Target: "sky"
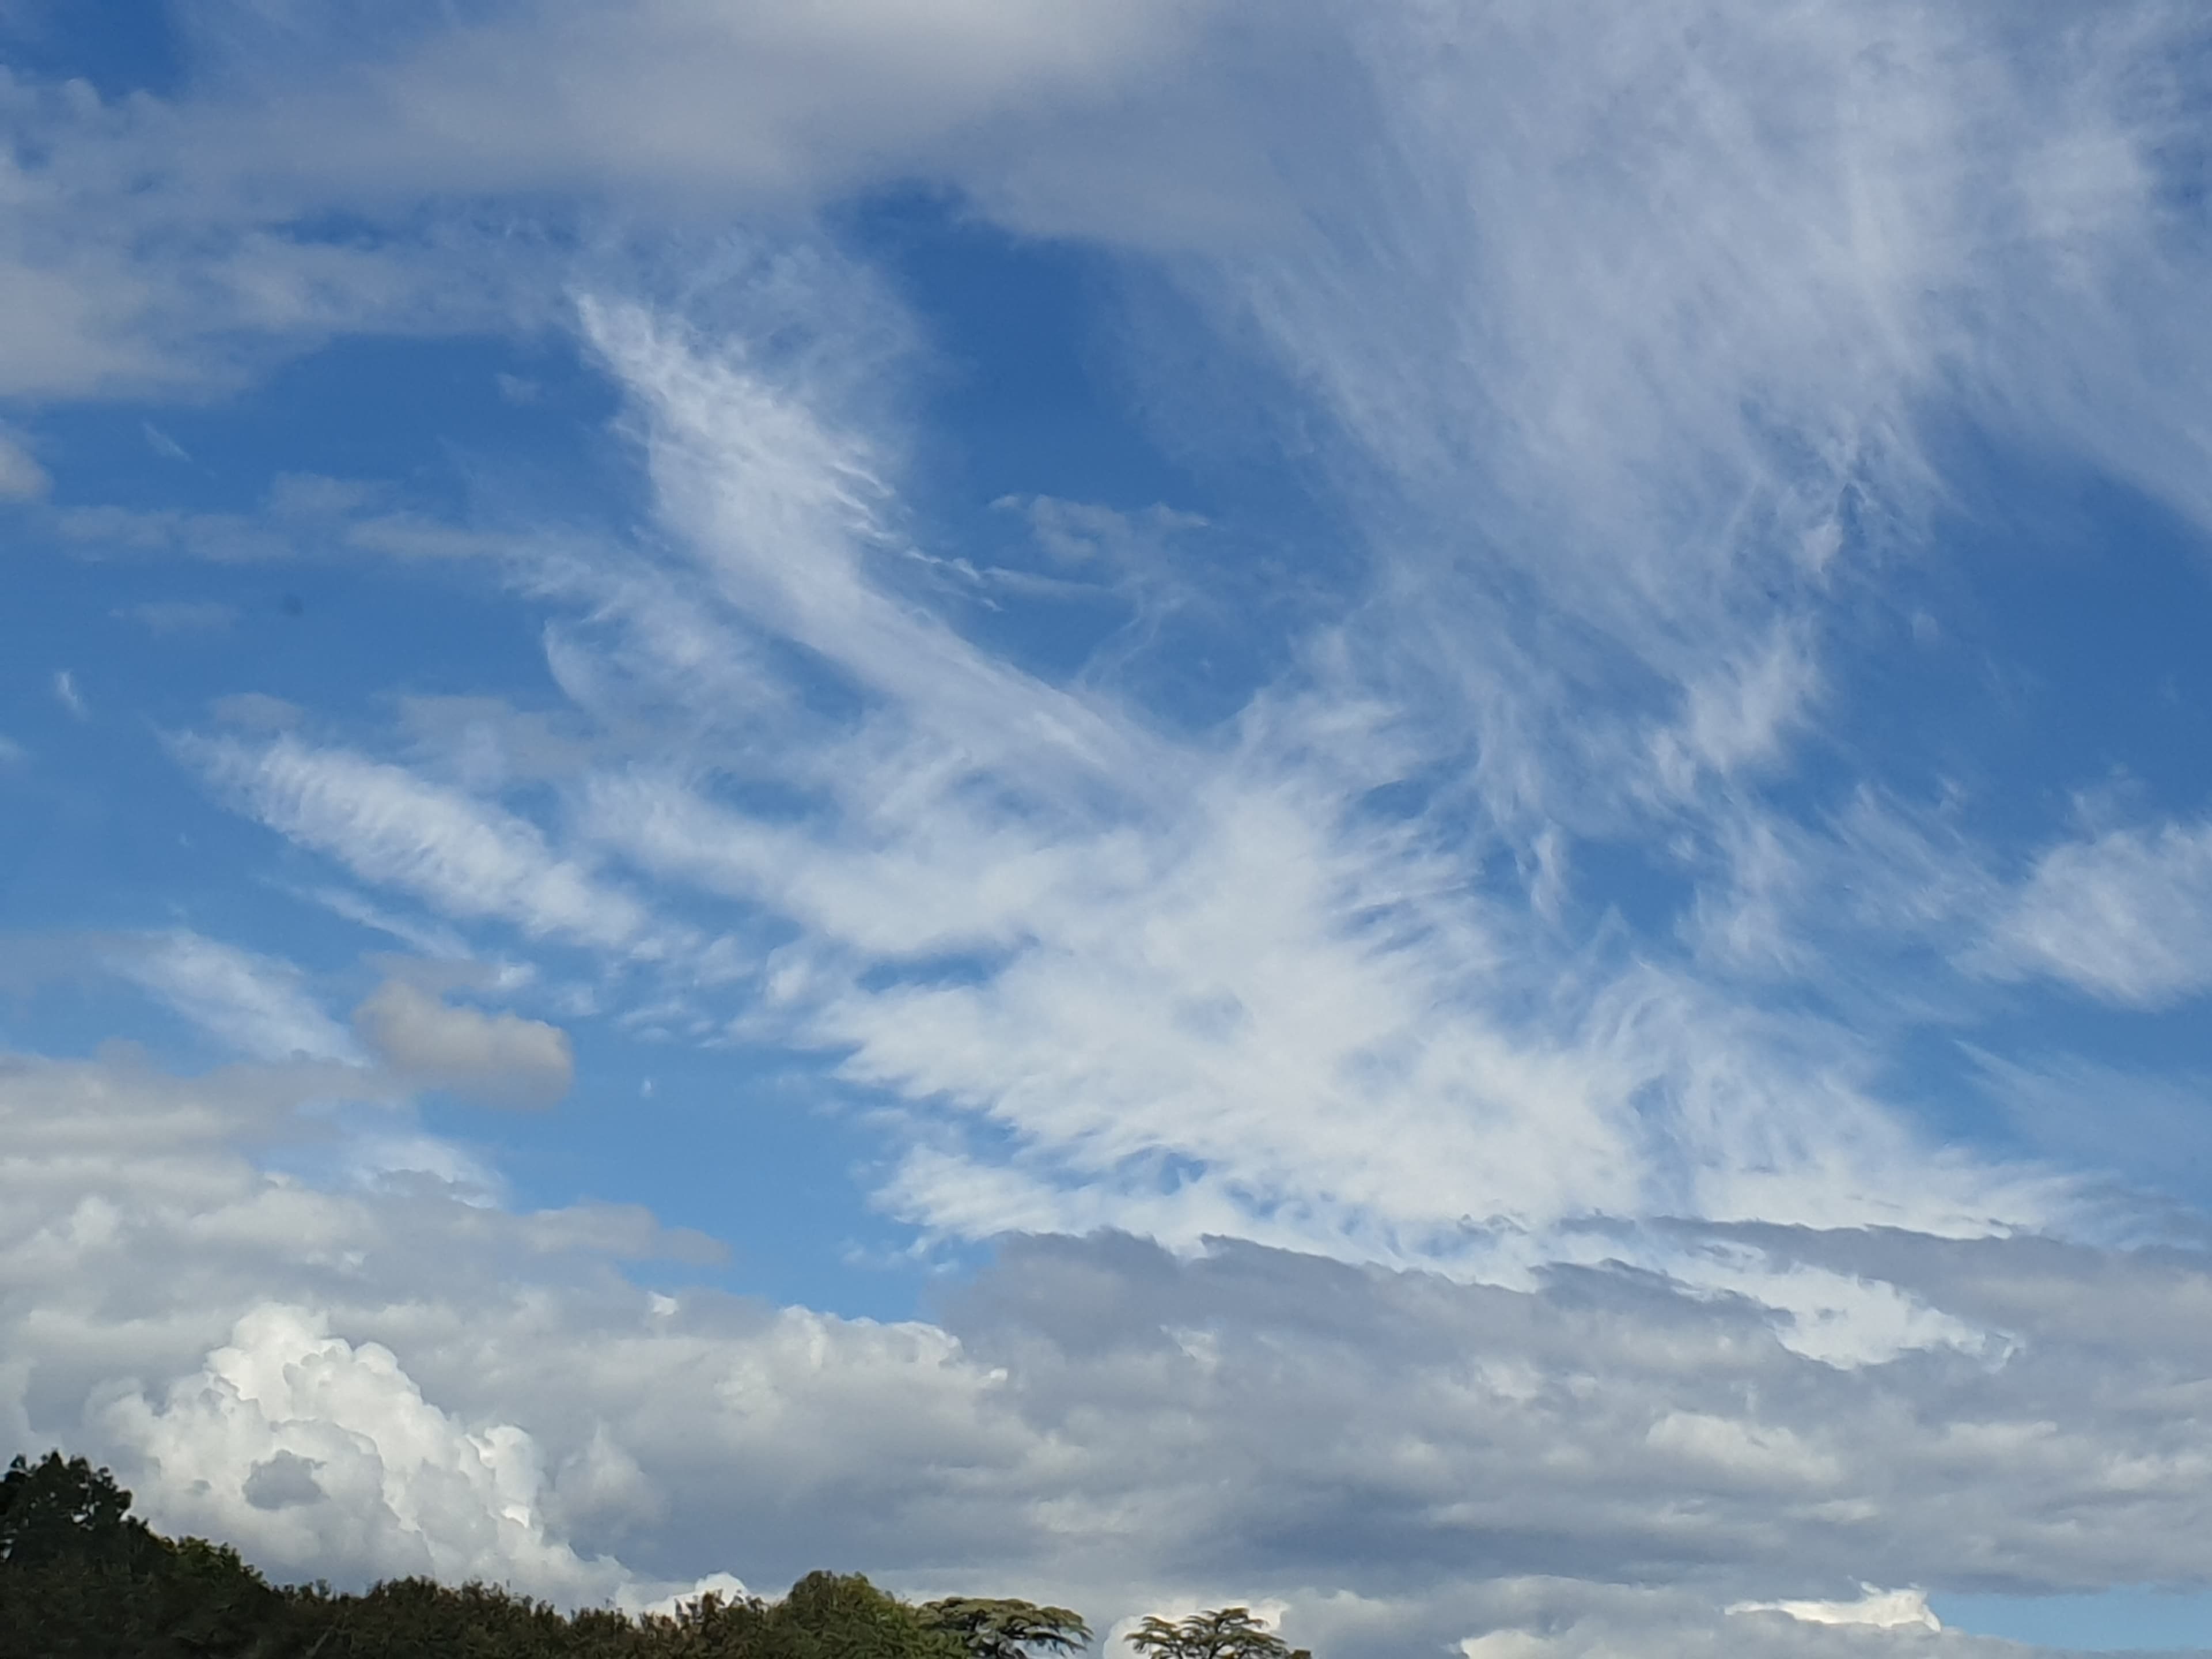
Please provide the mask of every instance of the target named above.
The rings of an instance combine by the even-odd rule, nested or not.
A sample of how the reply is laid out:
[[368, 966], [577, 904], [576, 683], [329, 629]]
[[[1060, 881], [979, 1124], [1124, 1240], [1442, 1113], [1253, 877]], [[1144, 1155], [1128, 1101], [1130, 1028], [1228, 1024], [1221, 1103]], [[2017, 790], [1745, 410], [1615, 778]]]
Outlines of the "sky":
[[62, 1445], [112, 1465], [157, 1526], [226, 1538], [278, 1577], [482, 1577], [575, 1606], [859, 1569], [904, 1594], [1016, 1593], [1080, 1607], [1106, 1636], [1143, 1613], [1244, 1603], [1327, 1659], [2212, 1652], [2212, 31], [2198, 6], [1984, 0], [827, 0], [800, 9], [732, 0], [0, 0], [0, 1454]]

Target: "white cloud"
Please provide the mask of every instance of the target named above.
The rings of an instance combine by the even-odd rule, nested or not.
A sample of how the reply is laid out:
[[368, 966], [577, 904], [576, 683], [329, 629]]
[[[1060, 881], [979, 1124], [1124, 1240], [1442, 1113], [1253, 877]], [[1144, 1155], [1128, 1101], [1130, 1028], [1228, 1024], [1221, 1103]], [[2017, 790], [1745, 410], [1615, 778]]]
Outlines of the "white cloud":
[[197, 1375], [177, 1379], [158, 1402], [132, 1393], [106, 1404], [100, 1426], [114, 1443], [161, 1470], [153, 1511], [169, 1527], [234, 1540], [258, 1559], [300, 1568], [332, 1560], [381, 1577], [414, 1574], [508, 1583], [571, 1602], [592, 1602], [631, 1586], [618, 1561], [586, 1561], [548, 1538], [536, 1504], [544, 1477], [532, 1437], [508, 1424], [466, 1429], [428, 1401], [386, 1348], [331, 1337], [324, 1317], [298, 1307], [264, 1304], [246, 1314]]
[[335, 749], [315, 749], [288, 735], [258, 745], [228, 738], [179, 739], [179, 750], [271, 828], [339, 860], [363, 878], [399, 886], [459, 917], [507, 921], [532, 937], [565, 936], [611, 951], [647, 954], [667, 946], [647, 912], [633, 896], [599, 881], [588, 870], [553, 853], [535, 826], [459, 791], [428, 783], [403, 769]]
[[[1850, 1079], [1864, 1065], [1843, 1032], [1728, 1010], [1694, 981], [1650, 966], [1574, 961], [1519, 904], [1492, 902], [1472, 873], [1492, 848], [1479, 824], [1460, 841], [1363, 810], [1364, 793], [1422, 764], [1421, 736], [1385, 703], [1263, 695], [1236, 736], [1170, 743], [1101, 687], [1048, 684], [982, 652], [897, 590], [890, 447], [839, 407], [838, 370], [813, 368], [780, 290], [769, 294], [775, 353], [630, 308], [586, 306], [587, 327], [632, 397], [672, 553], [650, 579], [690, 594], [679, 647], [660, 608], [599, 612], [610, 633], [562, 647], [557, 671], [590, 703], [618, 672], [664, 704], [702, 698], [709, 665], [734, 658], [769, 680], [744, 694], [777, 720], [702, 735], [690, 771], [762, 779], [806, 802], [804, 812], [751, 816], [672, 769], [602, 769], [586, 786], [580, 831], [647, 871], [799, 924], [801, 935], [769, 963], [743, 1033], [845, 1050], [844, 1075], [915, 1108], [918, 1144], [887, 1194], [900, 1214], [954, 1232], [1122, 1224], [1186, 1240], [1223, 1231], [1394, 1260], [1483, 1260], [1496, 1219], [1542, 1230], [1576, 1215], [1652, 1213], [1884, 1219], [1954, 1229], [2044, 1215], [2047, 1199], [2012, 1176], [1934, 1157]], [[1782, 629], [1720, 693], [1691, 695], [1684, 763], [1725, 774], [1771, 754], [1808, 682], [1796, 633]], [[827, 720], [749, 643], [763, 631], [804, 644], [862, 697], [859, 715]], [[988, 1169], [960, 1151], [963, 1117], [1012, 1142], [1010, 1166]], [[918, 969], [864, 981], [869, 964]]]
[[[58, 83], [18, 73], [0, 93], [0, 124], [17, 137], [3, 182], [10, 213], [0, 233], [0, 304], [22, 325], [0, 343], [0, 392], [16, 397], [194, 393], [236, 384], [280, 357], [345, 331], [530, 328], [551, 320], [567, 277], [543, 242], [490, 229], [473, 212], [485, 198], [516, 192], [553, 218], [650, 223], [657, 231], [726, 225], [733, 205], [785, 213], [847, 191], [922, 178], [990, 198], [998, 211], [1051, 233], [1103, 230], [1168, 243], [1213, 240], [1224, 222], [1263, 220], [1268, 169], [1200, 72], [1217, 6], [1158, 0], [1070, 9], [1030, 0], [949, 0], [908, 6], [848, 0], [793, 14], [649, 0], [612, 19], [566, 0], [505, 0], [461, 18], [352, 6], [343, 26], [302, 27], [276, 7], [225, 3], [197, 9], [179, 33], [182, 92], [104, 100], [82, 78]], [[333, 212], [371, 234], [328, 234]]]
[[355, 1011], [354, 1024], [362, 1040], [387, 1067], [404, 1078], [497, 1103], [548, 1105], [565, 1094], [573, 1080], [574, 1060], [568, 1036], [556, 1026], [510, 1013], [490, 1014], [444, 1002], [402, 980], [387, 981]]
[[297, 1058], [356, 1064], [361, 1055], [344, 1030], [325, 1013], [293, 964], [227, 945], [184, 929], [164, 933], [111, 939], [100, 948], [106, 964], [244, 1056], [273, 1061]]
[[1943, 1629], [1940, 1620], [1929, 1608], [1925, 1593], [1916, 1589], [1885, 1591], [1863, 1585], [1863, 1595], [1853, 1601], [1790, 1601], [1736, 1603], [1727, 1610], [1731, 1613], [1774, 1612], [1802, 1622], [1818, 1625], [1863, 1626], [1879, 1629], [1920, 1629], [1933, 1632]]
[[2009, 975], [2037, 975], [2060, 980], [2102, 1000], [2124, 1006], [2166, 1006], [2212, 986], [2212, 826], [2170, 823], [2151, 829], [2116, 829], [2090, 839], [2064, 842], [2044, 853], [1969, 963], [1985, 970]]
[[70, 715], [81, 721], [89, 718], [88, 705], [76, 684], [74, 673], [67, 669], [56, 672], [52, 679], [52, 690], [53, 696]]
[[0, 233], [0, 301], [20, 323], [0, 344], [0, 390], [16, 398], [196, 391], [232, 383], [279, 355], [347, 327], [441, 328], [460, 319], [492, 324], [513, 290], [497, 277], [457, 284], [438, 245], [455, 239], [449, 227], [412, 227], [372, 248], [290, 228], [301, 205], [254, 195], [211, 143], [212, 101], [173, 104], [143, 94], [105, 103], [82, 78], [57, 84], [19, 73], [0, 92], [0, 122], [16, 139], [4, 177], [9, 210]]
[[1708, 773], [1724, 782], [1737, 770], [1775, 759], [1783, 750], [1789, 729], [1802, 721], [1818, 684], [1816, 670], [1803, 641], [1780, 629], [1747, 659], [1732, 662], [1687, 681], [1680, 720], [1656, 732], [1650, 740], [1652, 764], [1660, 787], [1669, 796], [1687, 797]]

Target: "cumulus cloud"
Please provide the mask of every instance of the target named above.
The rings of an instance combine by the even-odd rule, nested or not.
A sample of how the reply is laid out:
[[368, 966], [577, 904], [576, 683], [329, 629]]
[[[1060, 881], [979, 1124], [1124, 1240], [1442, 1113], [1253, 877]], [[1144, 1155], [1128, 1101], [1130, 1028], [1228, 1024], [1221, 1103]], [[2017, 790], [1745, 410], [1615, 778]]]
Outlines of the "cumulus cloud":
[[245, 1315], [197, 1375], [176, 1380], [159, 1402], [131, 1394], [106, 1405], [102, 1427], [115, 1442], [161, 1470], [160, 1513], [173, 1527], [232, 1540], [259, 1558], [295, 1566], [337, 1559], [382, 1577], [413, 1574], [528, 1584], [572, 1602], [593, 1601], [629, 1586], [618, 1562], [586, 1562], [547, 1539], [534, 1503], [544, 1478], [531, 1437], [508, 1424], [469, 1431], [426, 1401], [386, 1348], [331, 1338], [323, 1318], [301, 1308], [263, 1305]]
[[448, 1004], [402, 980], [389, 980], [354, 1012], [355, 1030], [384, 1065], [403, 1078], [500, 1104], [549, 1105], [566, 1093], [573, 1079], [574, 1061], [568, 1036], [556, 1026], [510, 1013], [489, 1013]]

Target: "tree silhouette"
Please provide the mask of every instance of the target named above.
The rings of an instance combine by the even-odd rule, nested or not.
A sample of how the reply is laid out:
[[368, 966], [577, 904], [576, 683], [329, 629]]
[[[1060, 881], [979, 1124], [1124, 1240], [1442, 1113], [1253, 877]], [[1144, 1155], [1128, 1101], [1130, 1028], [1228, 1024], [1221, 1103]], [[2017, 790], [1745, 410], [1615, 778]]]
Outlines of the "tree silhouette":
[[83, 1457], [68, 1460], [55, 1450], [33, 1465], [17, 1455], [0, 1480], [0, 1561], [15, 1568], [37, 1568], [64, 1561], [121, 1567], [144, 1564], [159, 1548], [149, 1528], [129, 1515], [131, 1493], [118, 1486], [108, 1468], [95, 1468]]
[[1291, 1649], [1243, 1607], [1234, 1607], [1194, 1613], [1174, 1623], [1149, 1615], [1125, 1639], [1147, 1659], [1311, 1659], [1307, 1650]]
[[971, 1659], [1035, 1659], [1038, 1653], [1067, 1653], [1087, 1644], [1091, 1633], [1087, 1624], [1072, 1610], [1012, 1599], [952, 1597], [926, 1602], [917, 1611], [926, 1623], [954, 1637]]

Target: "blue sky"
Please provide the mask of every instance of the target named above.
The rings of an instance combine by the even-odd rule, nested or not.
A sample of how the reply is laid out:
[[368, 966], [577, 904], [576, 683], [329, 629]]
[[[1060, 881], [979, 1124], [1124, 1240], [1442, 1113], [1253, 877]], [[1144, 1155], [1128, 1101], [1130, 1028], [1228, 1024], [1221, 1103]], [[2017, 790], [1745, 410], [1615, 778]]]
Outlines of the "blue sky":
[[479, 1573], [583, 1601], [857, 1564], [905, 1590], [1013, 1581], [1095, 1613], [1246, 1601], [1319, 1651], [1556, 1659], [1601, 1653], [2212, 1647], [2206, 1562], [2212, 1037], [2212, 683], [2200, 20], [2176, 6], [1290, 4], [630, 4], [47, 6], [0, 7], [9, 130], [0, 338], [0, 1431], [112, 1461], [163, 1524], [220, 1533], [283, 1574]]

